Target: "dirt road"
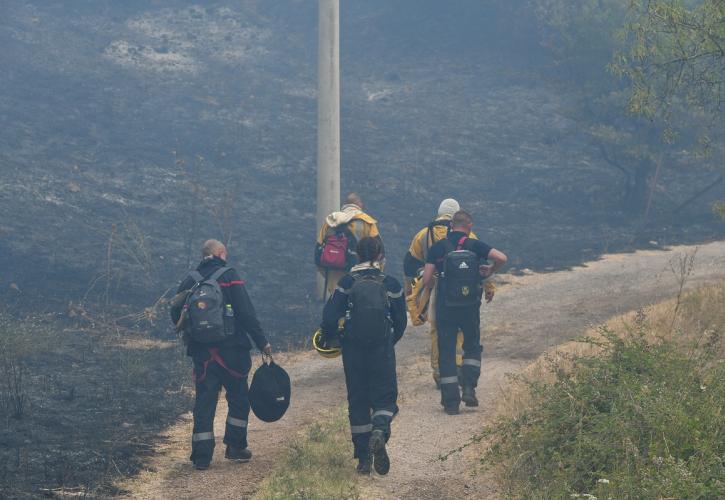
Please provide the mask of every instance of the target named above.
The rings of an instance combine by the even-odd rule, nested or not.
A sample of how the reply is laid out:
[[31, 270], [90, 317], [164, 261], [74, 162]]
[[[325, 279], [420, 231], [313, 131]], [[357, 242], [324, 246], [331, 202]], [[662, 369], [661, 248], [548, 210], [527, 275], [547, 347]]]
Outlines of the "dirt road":
[[[669, 268], [672, 260], [696, 247], [681, 246], [664, 251], [643, 251], [631, 254], [612, 255], [569, 271], [521, 276], [504, 275], [495, 300], [482, 308], [484, 359], [478, 393], [481, 406], [475, 409], [464, 408], [460, 416], [447, 416], [442, 412], [428, 366], [429, 339], [426, 327], [410, 328], [398, 346], [398, 363], [401, 411], [393, 425], [393, 438], [389, 447], [392, 464], [390, 475], [361, 480], [365, 498], [396, 498], [435, 499], [471, 497], [490, 498], [497, 494], [487, 481], [470, 476], [470, 459], [459, 453], [443, 463], [436, 459], [438, 455], [463, 444], [490, 416], [494, 402], [504, 388], [505, 374], [516, 371], [547, 349], [580, 334], [586, 327], [600, 323], [613, 316], [671, 296], [677, 291], [677, 279]], [[330, 407], [330, 394], [345, 397], [341, 362], [325, 360], [309, 353], [279, 356], [293, 378], [293, 404], [284, 419], [274, 424], [262, 424], [250, 416], [250, 447], [254, 453], [253, 461], [243, 466], [223, 461], [223, 446], [219, 438], [213, 468], [201, 473], [193, 470], [188, 459], [191, 423], [189, 414], [168, 430], [167, 438], [147, 471], [122, 486], [135, 498], [198, 498], [213, 492], [215, 498], [243, 498], [253, 494], [257, 485], [272, 468], [285, 443], [300, 429], [311, 422], [319, 411]], [[725, 241], [699, 246], [694, 271], [687, 283], [688, 287], [725, 276]], [[222, 437], [225, 408], [220, 403], [215, 434]]]

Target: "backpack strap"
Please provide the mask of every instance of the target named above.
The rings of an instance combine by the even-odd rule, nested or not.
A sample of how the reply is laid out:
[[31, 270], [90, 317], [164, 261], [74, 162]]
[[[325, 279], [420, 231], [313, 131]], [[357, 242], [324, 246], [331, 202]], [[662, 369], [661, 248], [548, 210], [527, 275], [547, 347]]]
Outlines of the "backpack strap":
[[345, 223], [332, 227], [328, 227], [325, 233], [324, 238], [325, 239], [333, 235], [340, 234], [344, 234], [348, 236], [355, 236], [352, 232], [349, 227], [349, 223], [353, 221], [348, 221], [350, 222]]
[[207, 278], [207, 280], [217, 280], [226, 272], [232, 268], [228, 266], [223, 266], [216, 271]]
[[194, 283], [199, 283], [205, 280], [204, 276], [198, 271], [196, 270], [190, 272], [188, 276], [196, 282]]
[[437, 226], [444, 226], [450, 229], [450, 221], [446, 220], [435, 220], [428, 224], [427, 243], [428, 250], [435, 242], [434, 237], [433, 228]]

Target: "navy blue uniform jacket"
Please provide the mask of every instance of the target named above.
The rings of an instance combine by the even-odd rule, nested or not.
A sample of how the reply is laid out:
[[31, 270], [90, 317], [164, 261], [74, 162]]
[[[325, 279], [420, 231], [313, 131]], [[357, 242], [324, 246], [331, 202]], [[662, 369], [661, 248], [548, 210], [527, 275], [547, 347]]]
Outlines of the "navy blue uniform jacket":
[[[200, 343], [191, 341], [187, 348], [187, 354], [192, 357], [195, 352], [212, 347], [240, 347], [245, 350], [251, 350], [252, 346], [249, 337], [251, 337], [260, 351], [266, 346], [267, 341], [256, 315], [254, 308], [244, 286], [244, 282], [232, 267], [217, 280], [222, 291], [226, 304], [231, 304], [234, 313], [235, 323], [235, 334], [228, 339], [217, 343]], [[226, 265], [225, 261], [218, 257], [213, 257], [202, 261], [196, 269], [205, 278], [210, 276], [218, 269]], [[189, 275], [179, 286], [177, 293], [191, 288], [196, 282]], [[176, 323], [181, 312], [181, 308], [171, 311], [172, 319]]]
[[[324, 307], [321, 328], [323, 335], [332, 338], [337, 332], [339, 319], [345, 316], [348, 306], [348, 294], [354, 283], [354, 279], [350, 274], [346, 274], [339, 281], [336, 289]], [[386, 287], [390, 305], [390, 313], [393, 329], [393, 340], [395, 344], [401, 338], [407, 325], [406, 305], [401, 284], [393, 277], [385, 275], [384, 282]], [[353, 271], [365, 275], [378, 275], [382, 273], [379, 269], [368, 266], [356, 266]]]

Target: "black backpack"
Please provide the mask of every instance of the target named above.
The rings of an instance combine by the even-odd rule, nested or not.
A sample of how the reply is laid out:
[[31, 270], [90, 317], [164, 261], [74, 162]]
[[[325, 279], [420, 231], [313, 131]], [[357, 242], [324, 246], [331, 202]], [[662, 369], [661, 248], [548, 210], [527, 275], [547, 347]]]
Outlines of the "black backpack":
[[185, 303], [183, 312], [186, 316], [185, 327], [186, 333], [191, 340], [203, 343], [208, 343], [222, 341], [234, 334], [233, 313], [231, 305], [226, 305], [222, 291], [217, 280], [226, 272], [232, 268], [223, 266], [205, 279], [198, 271], [191, 272], [189, 276], [197, 283], [190, 289]]
[[268, 363], [264, 362], [254, 373], [249, 391], [249, 398], [251, 409], [260, 420], [267, 422], [273, 422], [281, 419], [289, 407], [291, 394], [291, 385], [290, 378], [286, 371], [274, 362], [271, 356], [268, 356]]
[[479, 271], [480, 260], [477, 254], [469, 250], [462, 249], [468, 238], [464, 237], [459, 240], [458, 245], [454, 247], [453, 243], [446, 239], [446, 244], [449, 248], [443, 262], [443, 272], [441, 276], [441, 284], [439, 290], [443, 303], [447, 307], [463, 307], [477, 304], [480, 298], [482, 278]]
[[381, 273], [376, 275], [357, 273], [352, 273], [354, 282], [348, 295], [348, 308], [345, 323], [345, 334], [358, 343], [371, 344], [383, 341], [390, 337], [392, 329], [389, 300], [386, 286], [384, 282], [385, 275]]

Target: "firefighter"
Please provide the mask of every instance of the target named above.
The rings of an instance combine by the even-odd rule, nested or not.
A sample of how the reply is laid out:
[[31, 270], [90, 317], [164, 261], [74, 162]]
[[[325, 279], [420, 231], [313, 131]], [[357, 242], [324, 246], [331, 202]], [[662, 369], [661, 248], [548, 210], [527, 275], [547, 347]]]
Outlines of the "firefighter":
[[[178, 291], [182, 292], [192, 289], [196, 284], [215, 276], [222, 293], [226, 313], [232, 319], [228, 336], [218, 342], [201, 342], [192, 338], [188, 339], [187, 354], [194, 362], [195, 402], [193, 410], [193, 426], [191, 459], [196, 469], [203, 470], [209, 468], [215, 446], [213, 425], [219, 392], [224, 387], [228, 404], [228, 411], [223, 442], [226, 446], [225, 458], [246, 463], [253, 455], [247, 447], [247, 427], [250, 408], [249, 404], [247, 379], [251, 364], [250, 351], [252, 347], [250, 336], [259, 350], [267, 354], [272, 352], [272, 346], [267, 342], [241, 278], [233, 268], [226, 266], [227, 249], [220, 241], [211, 239], [205, 242], [202, 249], [202, 262], [180, 285]], [[172, 319], [176, 324], [182, 316], [182, 306], [171, 309]]]
[[[353, 254], [358, 241], [365, 237], [372, 237], [379, 240], [382, 251], [380, 262], [384, 262], [384, 249], [377, 225], [377, 220], [368, 214], [364, 212], [364, 204], [360, 196], [355, 192], [348, 194], [340, 211], [334, 212], [328, 215], [318, 233], [316, 259], [319, 273], [324, 277], [327, 297], [331, 296], [340, 278], [346, 273], [345, 269], [331, 268], [319, 259], [327, 239], [334, 234], [336, 229], [344, 229], [348, 236], [351, 254]], [[355, 255], [353, 264], [358, 263]]]
[[[438, 346], [440, 357], [441, 402], [447, 414], [458, 414], [461, 400], [468, 406], [478, 406], [475, 390], [480, 375], [482, 347], [480, 343], [480, 306], [483, 293], [482, 280], [489, 277], [506, 263], [507, 258], [505, 254], [481, 241], [470, 237], [473, 221], [471, 215], [464, 211], [458, 211], [452, 217], [450, 231], [445, 239], [434, 244], [429, 250], [423, 274], [423, 285], [431, 288], [437, 285], [436, 317], [438, 328]], [[464, 332], [463, 359], [459, 381], [455, 360], [456, 335], [459, 329]]]
[[[412, 318], [414, 313], [411, 306], [412, 299], [413, 283], [420, 283], [418, 278], [425, 264], [429, 248], [436, 242], [446, 238], [450, 227], [450, 222], [454, 213], [461, 209], [456, 199], [447, 198], [441, 202], [438, 209], [437, 217], [425, 227], [416, 233], [405, 256], [404, 262], [405, 284], [405, 291]], [[439, 355], [437, 339], [437, 329], [434, 314], [427, 314], [430, 325], [431, 347], [431, 366], [436, 387], [440, 387]], [[456, 365], [460, 368], [462, 361], [463, 331], [459, 331], [457, 335], [456, 348]], [[417, 304], [417, 310], [435, 308], [434, 304]], [[472, 232], [469, 237], [477, 239], [476, 235]], [[431, 297], [430, 302], [435, 302], [434, 293]], [[489, 297], [493, 298], [492, 290]]]
[[407, 318], [402, 286], [395, 278], [384, 275], [380, 269], [379, 261], [382, 257], [382, 246], [379, 238], [365, 237], [358, 242], [356, 249], [360, 262], [341, 278], [336, 289], [324, 308], [321, 328], [324, 344], [337, 335], [339, 320], [345, 318], [341, 342], [343, 364], [347, 389], [348, 411], [355, 457], [358, 461], [357, 471], [361, 474], [370, 474], [372, 466], [377, 473], [383, 475], [389, 471], [390, 463], [385, 446], [390, 436], [390, 423], [398, 411], [396, 367], [394, 345], [401, 339], [407, 324]]

